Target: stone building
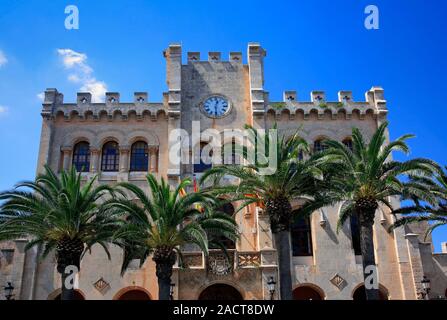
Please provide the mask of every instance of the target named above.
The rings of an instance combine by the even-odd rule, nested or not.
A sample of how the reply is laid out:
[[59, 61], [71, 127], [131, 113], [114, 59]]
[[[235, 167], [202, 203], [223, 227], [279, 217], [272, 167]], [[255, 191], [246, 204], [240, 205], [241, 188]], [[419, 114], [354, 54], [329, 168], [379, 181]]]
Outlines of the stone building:
[[[299, 128], [299, 133], [317, 150], [322, 148], [321, 139], [328, 137], [350, 144], [351, 127], [357, 127], [369, 137], [387, 117], [387, 107], [382, 87], [372, 87], [365, 95], [365, 101], [354, 101], [350, 91], [340, 91], [336, 102], [326, 101], [324, 91], [312, 91], [310, 101], [299, 101], [296, 91], [285, 91], [282, 102], [271, 102], [264, 88], [264, 60], [267, 52], [257, 43], [249, 43], [245, 65], [241, 52], [231, 52], [228, 60], [223, 60], [220, 52], [209, 52], [207, 60], [201, 60], [199, 52], [188, 52], [186, 65], [182, 61], [182, 47], [178, 44], [172, 44], [164, 51], [168, 92], [164, 93], [162, 102], [150, 102], [147, 93], [136, 91], [133, 102], [121, 102], [119, 93], [106, 93], [105, 103], [92, 103], [90, 93], [78, 93], [76, 103], [67, 103], [56, 89], [46, 89], [42, 112], [42, 126], [38, 167], [38, 173], [46, 163], [56, 170], [67, 169], [73, 165], [87, 170], [82, 173], [86, 179], [98, 175], [98, 183], [114, 184], [119, 181], [128, 181], [145, 188], [145, 174], [151, 172], [175, 185], [183, 177], [194, 175], [199, 178], [207, 164], [178, 164], [170, 161], [168, 150], [170, 145], [169, 134], [175, 129], [183, 129], [190, 133], [194, 130], [192, 123], [199, 124], [201, 129], [213, 128], [221, 131], [230, 128], [241, 128], [248, 123], [257, 128], [271, 128], [276, 121], [281, 134], [290, 134]], [[174, 299], [270, 299], [267, 281], [272, 277], [277, 280], [276, 254], [266, 216], [260, 208], [253, 206], [237, 213], [235, 217], [240, 227], [241, 236], [237, 243], [230, 243], [231, 263], [227, 263], [219, 251], [213, 249], [208, 260], [192, 248], [183, 248], [187, 269], [174, 268]], [[359, 251], [358, 226], [356, 221], [348, 221], [341, 232], [335, 233], [339, 206], [316, 211], [309, 220], [296, 221], [292, 230], [293, 279], [294, 297], [298, 299], [356, 299], [362, 297], [362, 266]], [[431, 297], [445, 296], [447, 288], [447, 244], [443, 245], [443, 254], [432, 254], [432, 242], [424, 242], [422, 236], [424, 229], [420, 226], [388, 232], [387, 228], [393, 220], [386, 208], [379, 208], [374, 229], [374, 237], [381, 295], [385, 299], [416, 299], [421, 289], [421, 280], [424, 274], [432, 281]], [[112, 260], [108, 260], [102, 249], [96, 248], [83, 259], [79, 276], [79, 299], [157, 299], [158, 290], [153, 261], [149, 258], [140, 270], [136, 260], [124, 276], [120, 277], [121, 251], [112, 247]], [[26, 239], [0, 244], [0, 283], [13, 282], [17, 299], [57, 299], [60, 292], [60, 277], [56, 270], [54, 256], [43, 260], [36, 259], [37, 248], [24, 252]], [[233, 214], [235, 205], [226, 208], [229, 214]]]

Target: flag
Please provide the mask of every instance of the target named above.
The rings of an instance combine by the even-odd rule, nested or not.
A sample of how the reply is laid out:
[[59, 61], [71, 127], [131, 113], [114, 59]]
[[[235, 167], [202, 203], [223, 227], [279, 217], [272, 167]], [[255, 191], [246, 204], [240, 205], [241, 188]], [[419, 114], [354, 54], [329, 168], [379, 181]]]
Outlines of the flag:
[[194, 173], [193, 178], [193, 182], [194, 192], [198, 192], [198, 187], [196, 177]]
[[[193, 186], [194, 192], [199, 192], [199, 188], [197, 183], [196, 176], [197, 175], [193, 174]], [[199, 204], [197, 204], [195, 205], [197, 210], [203, 213], [204, 212], [204, 208]]]

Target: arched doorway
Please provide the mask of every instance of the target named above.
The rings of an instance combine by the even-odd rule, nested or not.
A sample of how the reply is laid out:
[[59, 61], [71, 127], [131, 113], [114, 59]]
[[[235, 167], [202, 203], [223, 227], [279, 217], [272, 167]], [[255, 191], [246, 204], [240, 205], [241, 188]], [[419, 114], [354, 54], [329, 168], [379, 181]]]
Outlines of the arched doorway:
[[[361, 285], [354, 291], [352, 296], [353, 298], [353, 300], [361, 301], [365, 301], [366, 299], [366, 293], [365, 286], [363, 285]], [[379, 287], [379, 300], [388, 300], [388, 295], [387, 291], [383, 287]]]
[[[83, 294], [78, 290], [75, 290], [74, 295], [74, 300], [85, 300], [85, 298]], [[61, 300], [61, 295], [60, 290], [58, 290], [59, 292], [52, 300]], [[51, 298], [49, 299], [51, 300]]]
[[322, 300], [324, 299], [324, 295], [318, 290], [310, 286], [306, 285], [298, 287], [293, 290], [293, 299], [296, 300]]
[[141, 288], [124, 288], [117, 293], [114, 299], [115, 300], [151, 300], [150, 294]]
[[226, 284], [214, 284], [204, 289], [200, 295], [198, 300], [244, 300], [241, 294], [238, 290], [231, 286]]

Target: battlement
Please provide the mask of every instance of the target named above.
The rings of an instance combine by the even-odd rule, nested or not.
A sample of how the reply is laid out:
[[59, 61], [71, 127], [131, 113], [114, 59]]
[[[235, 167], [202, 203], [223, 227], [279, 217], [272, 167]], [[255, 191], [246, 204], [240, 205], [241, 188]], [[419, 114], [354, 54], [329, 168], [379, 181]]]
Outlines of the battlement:
[[[207, 60], [202, 60], [200, 52], [192, 51], [194, 52], [187, 52], [187, 64], [198, 62], [222, 62], [243, 63], [243, 57], [242, 52], [237, 52], [235, 51], [229, 52], [228, 59], [224, 60], [222, 52], [215, 51], [211, 51], [207, 53]], [[163, 56], [168, 60], [168, 64], [171, 62], [176, 62], [174, 63], [182, 62], [182, 49], [180, 44], [176, 43], [170, 45], [167, 49], [163, 51]], [[266, 56], [266, 51], [261, 47], [259, 43], [252, 42], [248, 44], [248, 56], [253, 55], [259, 55]]]
[[360, 118], [363, 118], [366, 114], [370, 113], [374, 116], [381, 115], [386, 115], [388, 111], [384, 97], [384, 90], [380, 87], [373, 87], [365, 93], [365, 101], [354, 101], [353, 96], [351, 91], [338, 91], [338, 101], [327, 101], [325, 91], [312, 91], [310, 94], [310, 101], [299, 101], [298, 96], [296, 91], [284, 91], [283, 96], [283, 101], [279, 102], [269, 102], [266, 108], [266, 112], [279, 116], [285, 112], [292, 116], [298, 113], [304, 114], [304, 119], [308, 118], [311, 113], [316, 113], [320, 119], [325, 114], [331, 113], [333, 119], [336, 119], [338, 114], [342, 113], [346, 114], [347, 118], [350, 118], [352, 114], [358, 113]]
[[117, 119], [126, 120], [134, 114], [137, 120], [141, 120], [146, 116], [150, 116], [154, 122], [161, 117], [167, 119], [167, 112], [164, 103], [156, 102], [154, 103], [148, 102], [148, 92], [134, 92], [134, 102], [120, 102], [120, 93], [116, 92], [107, 92], [105, 96], [105, 102], [101, 103], [92, 103], [92, 95], [88, 92], [78, 92], [76, 102], [74, 103], [64, 103], [63, 94], [59, 93], [57, 89], [52, 88], [45, 90], [45, 98], [42, 104], [43, 108], [41, 113], [44, 118], [53, 119], [59, 116], [63, 116], [67, 122], [76, 118], [84, 120], [90, 117], [95, 120], [98, 120], [104, 116], [111, 120]]
[[[48, 118], [53, 118], [61, 114], [68, 120], [78, 117], [85, 120], [90, 115], [96, 120], [105, 114], [110, 121], [120, 116], [125, 121], [134, 113], [137, 119], [142, 119], [145, 114], [149, 114], [153, 120], [157, 120], [158, 115], [163, 113], [168, 117], [178, 118], [182, 111], [182, 66], [182, 45], [178, 43], [172, 43], [162, 52], [166, 60], [166, 81], [169, 89], [163, 95], [163, 102], [149, 103], [147, 92], [135, 92], [133, 102], [120, 102], [120, 92], [106, 92], [103, 103], [93, 103], [91, 93], [85, 92], [79, 92], [75, 103], [64, 103], [64, 96], [54, 88], [46, 89], [43, 105], [42, 116]], [[346, 118], [350, 118], [352, 114], [358, 113], [361, 119], [370, 112], [374, 117], [388, 114], [384, 92], [381, 87], [373, 87], [365, 93], [365, 101], [354, 101], [352, 91], [338, 91], [338, 101], [327, 101], [325, 91], [311, 91], [310, 96], [310, 101], [299, 101], [297, 92], [293, 90], [284, 91], [282, 102], [269, 102], [268, 94], [264, 89], [264, 59], [266, 52], [258, 42], [250, 42], [247, 46], [247, 65], [249, 85], [250, 105], [252, 113], [255, 119], [264, 117], [268, 113], [274, 113], [277, 117], [284, 113], [289, 113], [291, 118], [298, 113], [304, 114], [304, 119], [309, 118], [310, 113], [316, 113], [319, 119], [328, 114], [332, 114], [332, 119], [336, 119], [340, 113], [346, 114]], [[201, 52], [187, 52], [187, 64], [191, 64], [204, 62], [210, 64], [223, 62], [221, 52], [209, 51], [206, 61], [201, 61]], [[229, 61], [235, 65], [242, 64], [242, 52], [229, 52]], [[212, 73], [216, 68], [208, 68]], [[217, 72], [226, 71], [222, 69]]]
[[229, 55], [228, 60], [223, 60], [222, 57], [222, 53], [220, 52], [208, 52], [208, 59], [206, 60], [201, 60], [201, 53], [199, 52], [187, 52], [187, 63], [204, 62], [225, 62], [242, 63], [242, 53], [240, 52], [230, 52]]

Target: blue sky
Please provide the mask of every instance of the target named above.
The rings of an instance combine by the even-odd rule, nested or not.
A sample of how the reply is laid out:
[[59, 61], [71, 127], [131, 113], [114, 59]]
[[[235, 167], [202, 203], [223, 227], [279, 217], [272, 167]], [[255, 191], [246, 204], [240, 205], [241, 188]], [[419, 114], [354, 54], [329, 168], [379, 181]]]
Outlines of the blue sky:
[[[445, 103], [447, 60], [446, 61], [447, 2], [438, 0], [374, 1], [353, 0], [337, 1], [332, 0], [215, 2], [205, 1], [74, 1], [0, 0], [0, 190], [8, 189], [17, 181], [34, 178], [41, 126], [39, 93], [50, 87], [57, 87], [65, 96], [65, 101], [74, 101], [77, 92], [85, 85], [121, 92], [121, 101], [132, 101], [133, 91], [149, 91], [149, 101], [161, 101], [162, 92], [166, 90], [164, 60], [161, 52], [172, 42], [182, 42], [184, 51], [201, 51], [203, 56], [209, 51], [222, 51], [225, 58], [229, 51], [242, 51], [245, 57], [247, 42], [258, 41], [266, 48], [268, 54], [265, 62], [265, 87], [270, 93], [271, 100], [281, 100], [283, 90], [298, 90], [299, 100], [309, 100], [310, 90], [325, 90], [329, 100], [336, 100], [337, 90], [352, 90], [356, 100], [363, 100], [365, 91], [374, 85], [383, 86], [388, 103], [392, 139], [404, 133], [414, 133], [418, 137], [411, 141], [412, 157], [429, 157], [445, 165], [447, 144], [445, 137], [445, 121], [447, 114]], [[59, 49], [69, 49], [84, 54], [80, 58], [89, 71], [78, 73], [67, 69]], [[377, 5], [380, 11], [380, 30], [367, 30], [364, 26], [364, 8], [370, 4]], [[80, 12], [80, 30], [65, 30], [65, 7], [71, 4], [77, 5]], [[440, 251], [439, 242], [447, 240], [447, 229], [434, 233], [435, 250]], [[78, 79], [68, 77], [77, 74]]]

